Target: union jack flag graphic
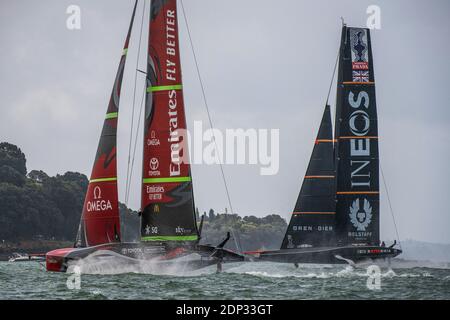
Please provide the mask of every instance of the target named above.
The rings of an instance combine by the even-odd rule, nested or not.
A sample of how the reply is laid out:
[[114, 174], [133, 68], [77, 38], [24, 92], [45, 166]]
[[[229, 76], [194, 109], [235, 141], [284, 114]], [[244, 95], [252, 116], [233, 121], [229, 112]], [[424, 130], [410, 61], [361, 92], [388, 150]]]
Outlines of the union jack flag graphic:
[[353, 81], [354, 82], [369, 82], [369, 71], [352, 71]]

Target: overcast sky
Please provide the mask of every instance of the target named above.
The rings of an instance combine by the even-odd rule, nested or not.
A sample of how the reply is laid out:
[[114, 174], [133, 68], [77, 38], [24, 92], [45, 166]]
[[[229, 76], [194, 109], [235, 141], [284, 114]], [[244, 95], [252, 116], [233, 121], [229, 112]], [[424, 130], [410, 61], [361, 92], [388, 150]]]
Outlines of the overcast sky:
[[[450, 168], [450, 105], [449, 101], [450, 1], [390, 1], [210, 0], [184, 0], [185, 6], [213, 120], [217, 128], [280, 128], [280, 170], [276, 176], [261, 176], [258, 166], [228, 164], [225, 168], [235, 213], [262, 216], [276, 212], [289, 220], [302, 182], [320, 120], [340, 39], [341, 15], [350, 26], [366, 26], [368, 5], [375, 4], [381, 8], [381, 30], [372, 31], [380, 142], [380, 157], [401, 238], [450, 243]], [[51, 175], [78, 170], [89, 177], [109, 97], [125, 38], [134, 0], [0, 0], [0, 38], [2, 42], [0, 82], [0, 140], [19, 145], [27, 157], [28, 170], [41, 169]], [[124, 200], [124, 194], [134, 77], [143, 4], [140, 0], [124, 78], [119, 130], [119, 197]], [[180, 35], [185, 101], [189, 128], [197, 120], [206, 121], [206, 113], [180, 9]], [[192, 169], [196, 204], [202, 212], [212, 208], [222, 212], [228, 205], [218, 166], [194, 165]], [[382, 238], [393, 240], [395, 233], [384, 186], [381, 186], [381, 218]], [[138, 148], [129, 206], [137, 210], [140, 202], [141, 149]], [[81, 30], [70, 31], [66, 27], [66, 9], [71, 3], [81, 7]], [[147, 22], [144, 22], [143, 51], [147, 45]], [[144, 76], [139, 76], [138, 92], [142, 92]], [[138, 67], [145, 69], [145, 59], [141, 56]], [[332, 91], [332, 108], [335, 99]]]

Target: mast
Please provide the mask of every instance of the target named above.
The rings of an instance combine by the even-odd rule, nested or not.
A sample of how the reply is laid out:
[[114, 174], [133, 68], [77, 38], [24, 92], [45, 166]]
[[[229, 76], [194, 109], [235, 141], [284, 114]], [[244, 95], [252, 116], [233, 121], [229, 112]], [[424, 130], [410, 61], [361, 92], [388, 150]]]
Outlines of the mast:
[[178, 33], [177, 11], [176, 0], [153, 0], [151, 4], [150, 15], [147, 76], [147, 90], [145, 112], [143, 166], [143, 174], [141, 206], [141, 241], [158, 242], [164, 241], [193, 242], [198, 240], [198, 235], [195, 217], [193, 190], [187, 142], [186, 121], [183, 98]]
[[122, 81], [130, 38], [138, 1], [136, 0], [133, 11], [124, 47], [109, 102], [89, 183], [84, 203], [80, 224], [77, 235], [76, 246], [91, 246], [106, 243], [120, 241], [120, 222], [118, 200], [117, 173], [117, 162], [116, 158], [117, 140], [117, 130], [119, 106], [121, 91]]
[[330, 245], [331, 240], [334, 234], [335, 214], [335, 181], [334, 156], [330, 107], [326, 105], [320, 126], [307, 170], [303, 182], [289, 225], [282, 243], [281, 249], [287, 249], [308, 246], [318, 247]]
[[337, 237], [339, 245], [354, 244], [379, 244], [379, 160], [377, 118], [374, 75], [370, 33], [370, 29], [348, 27], [344, 25], [342, 31], [337, 88], [336, 117], [335, 136], [337, 140], [335, 154], [335, 161], [337, 165], [336, 216], [336, 227]]

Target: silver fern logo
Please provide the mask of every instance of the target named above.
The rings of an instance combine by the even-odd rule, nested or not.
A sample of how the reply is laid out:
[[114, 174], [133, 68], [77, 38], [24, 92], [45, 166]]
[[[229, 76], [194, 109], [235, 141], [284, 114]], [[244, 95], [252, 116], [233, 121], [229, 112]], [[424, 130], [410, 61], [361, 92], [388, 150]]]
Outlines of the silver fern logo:
[[354, 227], [357, 228], [357, 231], [365, 231], [372, 219], [372, 208], [368, 200], [364, 199], [363, 207], [361, 211], [360, 208], [360, 200], [358, 197], [352, 204], [350, 208], [350, 215], [349, 213], [350, 220]]

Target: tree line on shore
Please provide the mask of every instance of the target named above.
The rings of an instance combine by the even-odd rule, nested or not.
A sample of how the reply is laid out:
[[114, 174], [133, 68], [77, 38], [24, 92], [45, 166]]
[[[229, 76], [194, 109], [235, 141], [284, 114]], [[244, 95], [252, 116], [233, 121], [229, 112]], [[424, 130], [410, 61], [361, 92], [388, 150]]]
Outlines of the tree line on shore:
[[[3, 141], [0, 145], [0, 241], [7, 241], [11, 242], [27, 240], [46, 239], [66, 241], [74, 241], [81, 215], [85, 195], [89, 181], [85, 175], [77, 172], [67, 172], [61, 175], [50, 176], [41, 170], [27, 171], [26, 162], [26, 157], [19, 147]], [[254, 216], [248, 216], [242, 217], [237, 214], [216, 214], [212, 208], [208, 213], [204, 212], [204, 223], [202, 233], [202, 242], [206, 243], [217, 244], [226, 236], [227, 231], [231, 231], [244, 250], [255, 250], [263, 248], [276, 248], [280, 244], [287, 226], [285, 220], [278, 215], [272, 214], [261, 218]], [[135, 241], [139, 239], [140, 229], [140, 222], [138, 214], [120, 202], [122, 241]], [[200, 213], [196, 210], [198, 221], [200, 221]], [[232, 248], [233, 238], [228, 246]]]

